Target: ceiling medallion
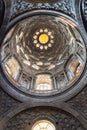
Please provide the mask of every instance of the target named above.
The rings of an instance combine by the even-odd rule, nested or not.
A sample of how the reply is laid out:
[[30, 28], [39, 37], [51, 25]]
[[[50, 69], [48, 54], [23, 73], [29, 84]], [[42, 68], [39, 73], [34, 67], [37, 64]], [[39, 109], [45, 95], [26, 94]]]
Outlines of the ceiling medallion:
[[[6, 78], [6, 82], [8, 81], [8, 89], [10, 87], [11, 91], [14, 91], [14, 96], [20, 100], [23, 100], [25, 101], [32, 97], [31, 96], [31, 95], [37, 99], [41, 96], [43, 100], [45, 98], [43, 97], [48, 97], [57, 96], [57, 98], [61, 98], [62, 99], [63, 94], [67, 95], [67, 91], [72, 91], [73, 87], [75, 90], [75, 84], [76, 84], [78, 88], [78, 84], [77, 81], [79, 80], [80, 83], [80, 77], [82, 74], [84, 70], [86, 61], [86, 52], [85, 43], [79, 31], [76, 27], [76, 24], [74, 23], [70, 20], [65, 17], [65, 19], [62, 15], [58, 15], [53, 12], [53, 15], [49, 13], [45, 15], [44, 13], [40, 15], [32, 15], [32, 17], [28, 17], [18, 22], [11, 28], [9, 30], [3, 41], [1, 48], [1, 66], [4, 74]], [[17, 96], [18, 93], [20, 95], [20, 99]], [[26, 97], [24, 98], [26, 99], [22, 99], [22, 96]]]

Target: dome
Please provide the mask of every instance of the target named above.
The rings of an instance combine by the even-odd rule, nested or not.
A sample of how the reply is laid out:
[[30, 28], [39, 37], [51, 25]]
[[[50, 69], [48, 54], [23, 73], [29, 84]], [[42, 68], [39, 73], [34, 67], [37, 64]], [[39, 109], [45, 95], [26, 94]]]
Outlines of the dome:
[[76, 27], [76, 23], [75, 25], [71, 20], [67, 19], [60, 15], [56, 16], [57, 15], [47, 14], [42, 14], [40, 15], [36, 15], [20, 20], [9, 29], [3, 41], [1, 48], [1, 66], [4, 73], [7, 78], [8, 82], [10, 82], [14, 88], [16, 88], [27, 94], [41, 96], [49, 96], [57, 94], [61, 94], [62, 92], [66, 91], [74, 85], [77, 81], [81, 75], [84, 69], [86, 60], [86, 50], [84, 41], [79, 31]]

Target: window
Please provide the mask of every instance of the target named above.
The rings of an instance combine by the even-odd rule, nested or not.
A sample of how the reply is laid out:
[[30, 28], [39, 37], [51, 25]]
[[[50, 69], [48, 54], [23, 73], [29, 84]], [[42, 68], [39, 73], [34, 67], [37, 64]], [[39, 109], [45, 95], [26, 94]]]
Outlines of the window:
[[15, 80], [17, 80], [20, 70], [20, 66], [16, 59], [13, 57], [10, 58], [6, 61], [4, 66], [6, 71], [9, 76]]
[[41, 75], [37, 75], [36, 78], [35, 85], [34, 86], [34, 90], [32, 90], [38, 93], [48, 93], [53, 91], [54, 90], [52, 80], [50, 75], [46, 74], [39, 74]]
[[33, 125], [32, 130], [56, 130], [56, 129], [53, 123], [47, 120], [42, 120], [38, 121]]

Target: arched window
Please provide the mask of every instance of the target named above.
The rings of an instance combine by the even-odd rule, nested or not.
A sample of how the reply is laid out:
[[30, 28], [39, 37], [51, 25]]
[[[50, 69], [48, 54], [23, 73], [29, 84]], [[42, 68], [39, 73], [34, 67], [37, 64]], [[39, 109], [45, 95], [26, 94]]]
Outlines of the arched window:
[[56, 130], [56, 129], [53, 123], [47, 120], [42, 120], [38, 121], [33, 125], [32, 130]]

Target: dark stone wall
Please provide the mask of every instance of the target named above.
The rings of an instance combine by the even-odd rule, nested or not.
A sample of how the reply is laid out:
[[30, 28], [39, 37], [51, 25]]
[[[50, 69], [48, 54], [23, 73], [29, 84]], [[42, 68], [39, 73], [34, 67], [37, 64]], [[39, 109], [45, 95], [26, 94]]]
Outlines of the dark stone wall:
[[0, 117], [4, 114], [12, 109], [13, 109], [19, 105], [20, 103], [20, 102], [16, 100], [9, 96], [6, 92], [1, 89], [3, 88], [0, 88]]
[[87, 87], [85, 87], [79, 94], [70, 100], [66, 102], [72, 107], [72, 108], [79, 112], [87, 119]]
[[4, 4], [2, 0], [0, 2], [0, 28], [1, 26], [3, 21], [4, 13]]

